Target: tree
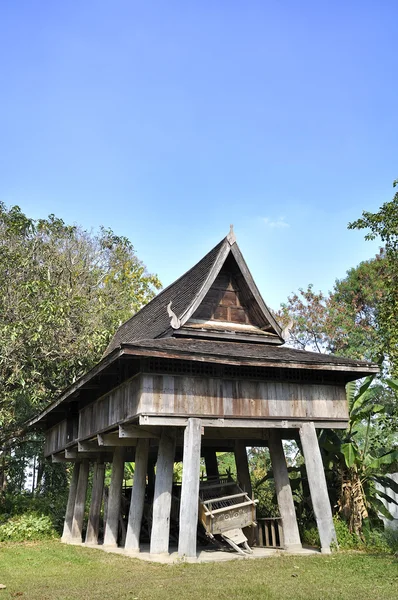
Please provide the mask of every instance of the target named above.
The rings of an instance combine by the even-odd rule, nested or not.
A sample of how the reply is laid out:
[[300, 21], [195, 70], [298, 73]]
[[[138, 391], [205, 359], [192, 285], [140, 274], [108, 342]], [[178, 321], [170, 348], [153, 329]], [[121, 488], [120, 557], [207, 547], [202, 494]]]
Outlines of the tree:
[[[391, 201], [384, 203], [376, 214], [364, 210], [361, 218], [347, 225], [351, 229], [367, 229], [371, 231], [365, 235], [365, 239], [372, 240], [379, 236], [384, 245], [387, 267], [386, 272], [384, 292], [379, 306], [378, 317], [378, 323], [384, 343], [384, 348], [391, 366], [392, 376], [398, 376], [398, 191]], [[393, 183], [394, 188], [398, 186], [398, 180]]]
[[[323, 451], [325, 468], [336, 476], [339, 487], [338, 492], [338, 501], [339, 511], [347, 523], [351, 532], [361, 536], [364, 519], [377, 518], [379, 513], [388, 518], [392, 517], [379, 498], [395, 503], [395, 499], [376, 489], [376, 483], [380, 483], [398, 493], [398, 486], [392, 479], [385, 477], [386, 473], [396, 470], [398, 463], [398, 447], [397, 440], [381, 439], [374, 435], [378, 428], [378, 419], [385, 410], [384, 405], [377, 402], [378, 397], [377, 388], [370, 387], [375, 376], [373, 376], [365, 379], [359, 389], [356, 382], [347, 383], [347, 399], [349, 410], [349, 425], [346, 431], [340, 435], [332, 430], [324, 430], [320, 437], [320, 444]], [[391, 389], [398, 390], [398, 382], [389, 379], [388, 384]]]
[[292, 294], [282, 306], [278, 316], [286, 324], [290, 319], [294, 322], [291, 326], [289, 343], [298, 348], [341, 355], [353, 358], [379, 361], [383, 353], [383, 340], [378, 323], [379, 306], [385, 290], [386, 262], [384, 253], [382, 250], [375, 258], [361, 263], [348, 271], [344, 279], [336, 280], [332, 291], [327, 295], [321, 292], [315, 293], [311, 284], [305, 289], [300, 289], [298, 293]]
[[134, 248], [127, 238], [115, 235], [111, 230], [103, 228], [97, 233], [90, 233], [78, 226], [69, 226], [52, 214], [46, 219], [33, 220], [29, 218], [16, 206], [8, 208], [0, 202], [0, 428], [2, 441], [16, 434], [24, 421], [40, 410], [53, 398], [95, 364], [100, 358], [111, 336], [120, 323], [127, 319], [152, 298], [161, 285], [156, 275], [148, 273], [143, 263], [137, 258]]

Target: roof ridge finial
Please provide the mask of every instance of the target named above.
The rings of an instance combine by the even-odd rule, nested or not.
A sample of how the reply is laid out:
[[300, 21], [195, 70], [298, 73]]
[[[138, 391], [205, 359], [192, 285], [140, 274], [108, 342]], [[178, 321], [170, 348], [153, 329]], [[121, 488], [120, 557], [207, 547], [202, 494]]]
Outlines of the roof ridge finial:
[[229, 243], [231, 246], [235, 243], [236, 243], [236, 238], [233, 227], [233, 224], [231, 224], [230, 227], [230, 231], [227, 236], [227, 239]]

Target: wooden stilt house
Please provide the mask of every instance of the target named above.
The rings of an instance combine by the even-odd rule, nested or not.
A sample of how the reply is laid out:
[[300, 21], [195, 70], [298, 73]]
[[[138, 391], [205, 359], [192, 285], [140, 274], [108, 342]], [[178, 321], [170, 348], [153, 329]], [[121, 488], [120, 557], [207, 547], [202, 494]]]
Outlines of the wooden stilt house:
[[[98, 544], [104, 485], [104, 464], [112, 463], [112, 475], [106, 502], [106, 521], [102, 543], [107, 546], [124, 545], [126, 551], [139, 552], [143, 536], [147, 536], [152, 554], [168, 553], [171, 534], [181, 557], [195, 557], [197, 552], [198, 511], [208, 533], [224, 531], [237, 546], [243, 539], [233, 531], [248, 523], [247, 510], [252, 511], [249, 521], [255, 522], [246, 447], [269, 446], [283, 532], [283, 547], [294, 552], [301, 544], [283, 447], [281, 439], [299, 439], [304, 456], [310, 492], [323, 552], [329, 552], [335, 537], [332, 515], [316, 430], [322, 428], [345, 428], [348, 420], [345, 383], [376, 372], [378, 366], [361, 361], [297, 350], [285, 346], [281, 329], [259, 293], [231, 230], [229, 234], [198, 263], [119, 328], [99, 364], [70, 387], [29, 424], [46, 430], [45, 455], [55, 461], [69, 461], [74, 464], [62, 538], [66, 542], [81, 543], [84, 530], [86, 543]], [[238, 482], [221, 482], [217, 462], [217, 451], [234, 451]], [[125, 461], [135, 461], [133, 487], [129, 497], [123, 499], [122, 488]], [[200, 483], [201, 456], [205, 460], [207, 478], [225, 494], [212, 499], [212, 492]], [[88, 523], [83, 523], [89, 469], [93, 469], [93, 482]], [[177, 494], [173, 488], [173, 465], [176, 460], [183, 460], [182, 482]], [[239, 491], [228, 492], [226, 483], [236, 484]], [[123, 500], [125, 517], [125, 531], [121, 517]], [[233, 512], [224, 509], [233, 505]]]

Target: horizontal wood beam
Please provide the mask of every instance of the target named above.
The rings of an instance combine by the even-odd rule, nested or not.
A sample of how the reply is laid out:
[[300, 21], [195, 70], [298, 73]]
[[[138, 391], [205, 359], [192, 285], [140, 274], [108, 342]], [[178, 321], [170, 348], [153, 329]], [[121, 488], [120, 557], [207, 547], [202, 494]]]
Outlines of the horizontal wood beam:
[[100, 459], [106, 462], [111, 462], [113, 453], [112, 452], [106, 453], [98, 451], [97, 453], [93, 452], [81, 452], [77, 450], [65, 450], [65, 459], [77, 459], [79, 460], [84, 459], [95, 460]]
[[79, 455], [83, 452], [86, 453], [101, 453], [108, 452], [110, 451], [106, 448], [100, 447], [97, 442], [90, 442], [85, 441], [81, 442], [78, 442], [77, 447]]
[[139, 426], [126, 424], [127, 425], [119, 425], [119, 438], [130, 438], [134, 439], [141, 438], [153, 438], [157, 439], [161, 436], [152, 432], [146, 430]]
[[245, 439], [249, 436], [253, 439], [263, 440], [267, 439], [268, 435], [268, 430], [261, 428], [250, 428], [250, 434], [245, 429], [239, 428], [226, 427], [221, 428], [213, 427], [206, 427], [205, 430], [203, 439], [217, 439], [221, 440], [226, 439], [226, 440], [231, 439]]
[[97, 437], [98, 441], [98, 445], [103, 448], [107, 448], [121, 446], [127, 446], [131, 447], [136, 445], [137, 441], [131, 438], [119, 438], [118, 433], [105, 433], [103, 434], [98, 434]]
[[[298, 419], [246, 419], [229, 417], [225, 418], [214, 418], [201, 416], [202, 424], [204, 427], [231, 428], [253, 428], [274, 429], [272, 428], [285, 429], [299, 429], [307, 422], [314, 422], [316, 428], [346, 429], [348, 422], [347, 420], [318, 420], [309, 418], [300, 420]], [[139, 416], [139, 424], [145, 426], [170, 426], [185, 427], [192, 416], [161, 415], [152, 415], [144, 414]]]
[[70, 459], [66, 458], [64, 454], [53, 454], [52, 453], [51, 458], [52, 463], [59, 463], [74, 462], [78, 459]]

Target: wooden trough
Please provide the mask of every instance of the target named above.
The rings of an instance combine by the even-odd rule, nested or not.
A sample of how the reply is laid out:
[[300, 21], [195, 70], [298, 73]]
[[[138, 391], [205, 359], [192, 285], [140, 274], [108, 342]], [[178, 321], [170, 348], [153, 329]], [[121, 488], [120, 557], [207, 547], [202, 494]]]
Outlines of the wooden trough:
[[214, 540], [217, 534], [234, 549], [241, 554], [252, 553], [242, 529], [256, 525], [256, 501], [251, 499], [240, 487], [235, 481], [226, 481], [220, 480], [216, 482], [215, 481], [201, 482], [199, 493], [199, 519], [205, 530], [207, 536]]

